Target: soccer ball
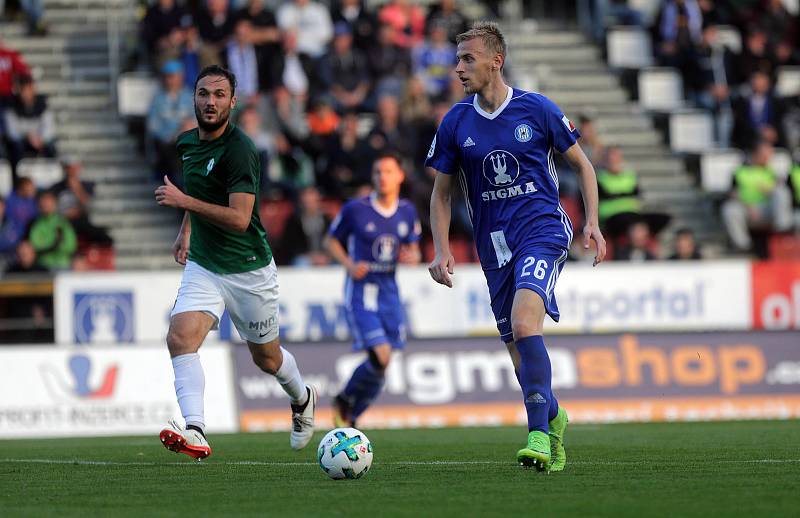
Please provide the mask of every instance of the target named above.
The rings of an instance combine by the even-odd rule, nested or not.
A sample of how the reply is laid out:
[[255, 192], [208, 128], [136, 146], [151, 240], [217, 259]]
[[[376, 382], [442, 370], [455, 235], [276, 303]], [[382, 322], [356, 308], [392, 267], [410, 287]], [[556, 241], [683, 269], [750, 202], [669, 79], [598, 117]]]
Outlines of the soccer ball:
[[373, 454], [371, 443], [364, 433], [354, 428], [337, 428], [325, 435], [319, 445], [317, 455], [320, 467], [331, 479], [356, 479], [365, 475], [370, 468], [372, 462]]

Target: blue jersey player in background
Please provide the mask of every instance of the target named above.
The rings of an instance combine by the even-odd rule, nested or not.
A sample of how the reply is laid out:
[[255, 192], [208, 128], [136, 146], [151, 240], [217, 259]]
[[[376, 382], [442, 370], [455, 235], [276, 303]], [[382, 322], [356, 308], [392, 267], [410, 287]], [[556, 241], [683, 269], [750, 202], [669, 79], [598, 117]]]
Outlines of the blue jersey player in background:
[[345, 303], [350, 328], [354, 341], [354, 349], [367, 351], [367, 358], [355, 370], [345, 387], [334, 399], [334, 419], [336, 426], [355, 426], [356, 420], [376, 398], [384, 385], [385, 374], [393, 349], [401, 349], [405, 343], [405, 316], [395, 279], [396, 263], [418, 264], [421, 258], [419, 245], [420, 225], [416, 210], [410, 202], [400, 198], [400, 189], [405, 177], [399, 157], [387, 152], [376, 159], [372, 167], [373, 194], [347, 202], [332, 224], [325, 245], [330, 254], [346, 268]]
[[529, 430], [527, 446], [517, 453], [518, 463], [545, 471], [562, 471], [566, 461], [563, 440], [568, 418], [552, 393], [550, 360], [541, 334], [545, 313], [558, 322], [559, 313], [554, 294], [556, 282], [566, 260], [573, 233], [571, 222], [559, 204], [558, 179], [554, 164], [554, 151], [562, 154], [580, 177], [586, 216], [582, 239], [586, 249], [594, 239], [597, 249], [594, 265], [604, 260], [605, 242], [598, 226], [598, 194], [595, 171], [577, 143], [578, 131], [554, 103], [540, 94], [513, 89], [505, 84], [502, 73], [507, 47], [503, 36], [494, 22], [480, 22], [458, 37], [456, 73], [469, 97], [454, 105], [443, 119], [428, 152], [426, 165], [436, 172], [431, 204], [431, 224], [436, 255], [428, 270], [434, 280], [451, 288], [454, 260], [449, 248], [450, 190], [454, 175], [464, 192], [473, 225], [474, 238], [491, 297], [491, 305], [502, 340], [507, 344], [522, 389]]

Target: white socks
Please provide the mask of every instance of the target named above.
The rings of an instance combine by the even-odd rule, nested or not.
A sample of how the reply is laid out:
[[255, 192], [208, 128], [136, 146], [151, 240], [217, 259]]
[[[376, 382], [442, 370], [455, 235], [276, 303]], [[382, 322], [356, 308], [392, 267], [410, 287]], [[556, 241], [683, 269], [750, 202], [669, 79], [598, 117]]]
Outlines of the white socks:
[[179, 405], [187, 426], [194, 425], [204, 431], [204, 404], [203, 400], [205, 380], [200, 358], [198, 353], [192, 353], [177, 356], [172, 358], [175, 380], [174, 384]]
[[298, 405], [302, 405], [306, 402], [308, 393], [296, 363], [294, 356], [281, 346], [281, 350], [283, 357], [283, 361], [275, 376], [285, 391], [290, 397], [292, 404]]

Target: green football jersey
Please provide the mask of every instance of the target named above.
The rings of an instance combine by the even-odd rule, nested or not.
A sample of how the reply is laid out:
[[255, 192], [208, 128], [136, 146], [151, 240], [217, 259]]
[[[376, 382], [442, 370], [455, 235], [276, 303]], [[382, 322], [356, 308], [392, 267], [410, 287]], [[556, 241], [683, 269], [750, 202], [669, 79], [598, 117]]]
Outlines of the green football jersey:
[[266, 266], [271, 262], [272, 254], [258, 212], [258, 205], [260, 178], [260, 160], [256, 149], [250, 138], [230, 122], [228, 127], [220, 137], [210, 141], [200, 140], [197, 127], [182, 134], [177, 139], [177, 149], [182, 164], [185, 193], [204, 202], [227, 206], [229, 201], [229, 194], [238, 192], [253, 193], [256, 197], [249, 225], [244, 233], [233, 232], [216, 225], [198, 215], [190, 213], [191, 227], [189, 259], [211, 271], [222, 274], [247, 272]]

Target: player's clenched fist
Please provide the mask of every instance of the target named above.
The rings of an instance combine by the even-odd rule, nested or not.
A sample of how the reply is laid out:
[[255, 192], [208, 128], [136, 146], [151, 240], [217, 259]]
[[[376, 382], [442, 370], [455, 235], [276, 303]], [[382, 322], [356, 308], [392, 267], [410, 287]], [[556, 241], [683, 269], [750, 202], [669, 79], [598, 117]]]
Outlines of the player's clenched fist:
[[452, 288], [453, 284], [450, 275], [455, 274], [453, 269], [455, 261], [452, 254], [447, 254], [447, 256], [441, 256], [437, 254], [433, 261], [429, 266], [429, 272], [433, 280], [448, 287]]
[[354, 280], [361, 280], [366, 276], [369, 271], [369, 263], [362, 261], [358, 262], [354, 262], [348, 270], [349, 273]]

